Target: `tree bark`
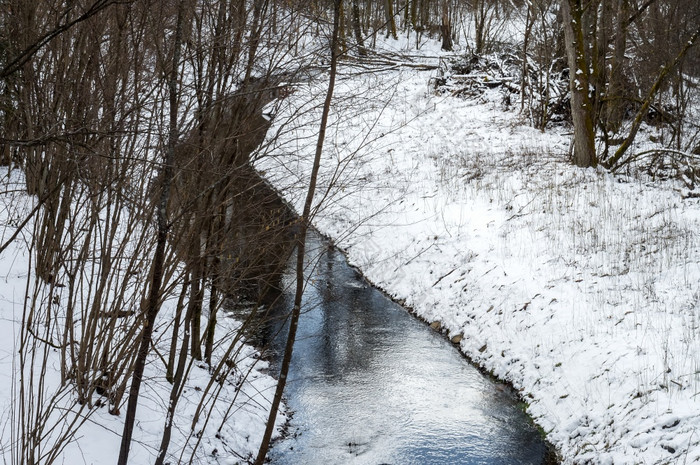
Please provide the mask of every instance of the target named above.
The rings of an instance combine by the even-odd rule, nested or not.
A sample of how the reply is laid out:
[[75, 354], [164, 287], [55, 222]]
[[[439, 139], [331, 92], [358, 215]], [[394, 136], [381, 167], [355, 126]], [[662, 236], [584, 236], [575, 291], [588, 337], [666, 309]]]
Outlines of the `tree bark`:
[[353, 0], [352, 5], [352, 23], [355, 39], [357, 43], [358, 51], [359, 56], [366, 56], [367, 54], [362, 33], [359, 10], [359, 8], [357, 0]]
[[528, 51], [529, 41], [534, 21], [533, 20], [532, 15], [533, 6], [529, 3], [528, 3], [526, 15], [526, 19], [523, 43], [522, 54], [521, 81], [520, 91], [521, 97], [521, 106], [520, 111], [523, 112], [525, 107], [525, 96], [528, 74]]
[[260, 39], [262, 34], [264, 13], [266, 12], [268, 4], [268, 0], [254, 0], [253, 5], [253, 25], [251, 28], [251, 35], [249, 43], [248, 58], [244, 80], [244, 86], [248, 84], [250, 80]]
[[395, 21], [392, 0], [384, 0], [385, 8], [386, 24], [387, 30], [386, 37], [388, 38], [390, 36], [396, 40], [398, 39], [397, 34], [396, 22]]
[[[178, 300], [175, 317], [173, 323], [173, 328], [166, 372], [166, 380], [172, 384], [174, 380], [175, 361], [177, 354], [177, 342], [180, 326], [182, 319], [182, 312], [184, 305], [184, 300], [187, 294], [187, 290], [189, 286], [189, 271], [184, 278], [181, 291]], [[187, 326], [185, 326], [186, 330], [187, 332]]]
[[452, 51], [453, 47], [452, 34], [452, 30], [450, 22], [450, 17], [449, 0], [442, 0], [441, 11], [441, 32], [442, 42], [441, 46], [442, 50], [447, 51]]
[[346, 18], [344, 4], [342, 0], [340, 4], [339, 25], [339, 39], [338, 37], [339, 45], [339, 53], [344, 54], [347, 52], [347, 47], [346, 26], [345, 28], [346, 22]]
[[583, 7], [580, 0], [562, 0], [561, 2], [570, 79], [571, 109], [574, 131], [574, 156], [573, 160], [576, 165], [582, 167], [595, 167], [597, 163], [594, 134], [594, 108], [590, 96], [590, 75], [586, 58], [583, 25]]
[[475, 52], [478, 56], [484, 52], [487, 30], [487, 9], [485, 4], [485, 0], [476, 0], [473, 6], [474, 10], [475, 34]]
[[188, 310], [192, 309], [190, 319], [184, 323], [190, 325], [191, 337], [191, 349], [192, 357], [198, 360], [202, 360], [201, 345], [201, 319], [203, 303], [205, 279], [204, 264], [205, 257], [201, 255], [197, 259], [197, 263], [195, 267], [194, 277], [191, 284], [190, 301], [188, 304]]

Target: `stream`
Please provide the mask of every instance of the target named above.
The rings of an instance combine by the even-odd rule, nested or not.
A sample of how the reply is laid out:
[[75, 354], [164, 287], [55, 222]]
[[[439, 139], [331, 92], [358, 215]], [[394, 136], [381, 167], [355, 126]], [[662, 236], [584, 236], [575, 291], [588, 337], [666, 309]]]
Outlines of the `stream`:
[[[354, 269], [347, 264], [344, 255], [311, 231], [308, 246], [309, 277], [285, 397], [286, 403], [293, 414], [285, 437], [275, 442], [269, 454], [272, 464], [316, 465], [335, 464], [540, 464], [545, 462], [547, 448], [536, 428], [520, 408], [509, 388], [485, 377], [462, 356], [456, 346], [373, 287]], [[280, 318], [267, 324], [263, 333], [273, 374], [278, 373], [287, 333], [284, 321]], [[287, 290], [276, 303], [277, 314], [284, 315], [291, 309], [293, 300], [293, 264], [282, 279]]]

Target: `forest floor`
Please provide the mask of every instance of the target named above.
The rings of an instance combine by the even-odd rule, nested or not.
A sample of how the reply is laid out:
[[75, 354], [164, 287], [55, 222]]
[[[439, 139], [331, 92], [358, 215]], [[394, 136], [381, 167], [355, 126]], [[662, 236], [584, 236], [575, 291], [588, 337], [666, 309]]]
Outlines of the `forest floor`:
[[[475, 363], [514, 386], [526, 402], [528, 412], [560, 452], [564, 463], [692, 463], [700, 460], [700, 204], [680, 181], [655, 179], [643, 174], [613, 175], [602, 169], [579, 169], [569, 161], [570, 132], [565, 126], [541, 132], [529, 126], [504, 87], [486, 88], [468, 98], [436, 93], [431, 83], [437, 72], [390, 64], [370, 70], [349, 63], [341, 67], [322, 164], [314, 225], [347, 253], [350, 262], [370, 280], [428, 322], [438, 322], [447, 337], [461, 336], [460, 349]], [[278, 105], [270, 136], [279, 136], [257, 166], [298, 210], [303, 201], [314, 150], [319, 108], [327, 81], [299, 84], [294, 93]], [[657, 129], [647, 127], [638, 136], [638, 151]], [[390, 41], [387, 46], [400, 51], [405, 44]], [[422, 52], [437, 58], [437, 50]]]

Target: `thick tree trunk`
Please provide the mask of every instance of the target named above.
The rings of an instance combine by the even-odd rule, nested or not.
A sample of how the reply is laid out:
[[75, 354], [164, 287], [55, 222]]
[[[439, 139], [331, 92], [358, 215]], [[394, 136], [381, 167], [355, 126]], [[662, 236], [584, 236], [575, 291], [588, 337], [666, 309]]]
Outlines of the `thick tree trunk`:
[[391, 37], [398, 40], [397, 33], [397, 29], [395, 20], [394, 15], [394, 11], [393, 7], [392, 0], [385, 0], [384, 3], [385, 7], [386, 23], [387, 30], [386, 37]]
[[576, 165], [582, 167], [595, 167], [597, 162], [594, 133], [594, 108], [590, 96], [590, 76], [587, 61], [585, 57], [585, 47], [583, 27], [583, 7], [580, 0], [562, 0], [561, 2], [570, 79], [571, 109], [574, 131], [574, 149], [573, 160]]
[[420, 0], [412, 0], [410, 6], [410, 22], [413, 28], [413, 30], [417, 32], [419, 27], [418, 14], [418, 5]]
[[339, 53], [344, 54], [347, 52], [347, 48], [346, 25], [346, 18], [344, 4], [342, 0], [340, 4], [339, 23], [339, 39], [338, 37], [339, 45]]
[[476, 0], [473, 6], [474, 10], [475, 34], [475, 52], [478, 56], [484, 52], [487, 30], [487, 8], [485, 4], [485, 0]]
[[441, 31], [442, 43], [441, 48], [445, 51], [452, 51], [453, 47], [452, 34], [452, 30], [450, 22], [450, 15], [449, 0], [442, 0], [441, 23]]

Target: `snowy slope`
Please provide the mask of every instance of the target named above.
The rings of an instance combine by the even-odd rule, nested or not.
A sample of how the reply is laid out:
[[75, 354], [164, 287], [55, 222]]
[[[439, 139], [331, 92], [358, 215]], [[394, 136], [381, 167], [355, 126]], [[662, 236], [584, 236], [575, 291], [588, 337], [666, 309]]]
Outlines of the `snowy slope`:
[[[564, 463], [690, 463], [700, 460], [700, 205], [697, 199], [683, 199], [673, 184], [659, 184], [572, 167], [567, 160], [569, 134], [539, 132], [525, 125], [515, 110], [505, 108], [500, 90], [491, 90], [476, 100], [436, 96], [428, 83], [434, 73], [398, 67], [370, 71], [344, 66], [341, 70], [323, 161], [315, 226], [335, 241], [367, 278], [429, 322], [440, 321], [447, 336], [464, 335], [459, 347], [475, 362], [514, 385], [528, 404], [528, 411], [561, 453]], [[257, 166], [299, 210], [314, 149], [319, 104], [325, 92], [325, 81], [299, 85], [279, 110], [271, 134], [280, 134], [269, 156]]]
[[[48, 291], [29, 272], [33, 229], [31, 221], [0, 255], [0, 411], [0, 456], [3, 463], [15, 463], [28, 458], [18, 449], [22, 423], [30, 423], [34, 415], [43, 415], [42, 449], [37, 463], [48, 463], [52, 447], [61, 443], [60, 436], [72, 428], [73, 432], [55, 458], [55, 463], [76, 464], [113, 464], [118, 457], [124, 419], [124, 408], [119, 416], [110, 414], [105, 402], [97, 395], [94, 409], [79, 404], [72, 381], [61, 385], [59, 350], [40, 344], [23, 352], [37, 355], [32, 373], [32, 358], [26, 358], [24, 368], [18, 354], [21, 341], [24, 302], [38, 285], [37, 295], [42, 296]], [[235, 337], [240, 327], [239, 322], [222, 314], [219, 318], [213, 361], [228, 360], [231, 368], [229, 374], [215, 382], [207, 366], [200, 362], [192, 365], [177, 408], [167, 463], [187, 463], [192, 456], [195, 464], [227, 464], [246, 463], [248, 458], [257, 453], [277, 380], [262, 372], [268, 367], [253, 347], [243, 344]], [[175, 292], [167, 295], [157, 322], [154, 339], [157, 350], [149, 355], [140, 397], [129, 463], [136, 465], [152, 464], [157, 454], [165, 421], [171, 385], [165, 380], [165, 362], [159, 355], [168, 354], [177, 296]], [[0, 244], [4, 244], [15, 234], [18, 218], [22, 219], [35, 205], [36, 197], [26, 196], [23, 177], [18, 169], [8, 173], [6, 167], [0, 173], [5, 192], [0, 198]], [[55, 302], [60, 308], [66, 298], [64, 286], [56, 289]], [[42, 372], [43, 353], [47, 356], [46, 370]], [[285, 417], [283, 408], [277, 423], [282, 423]], [[199, 409], [199, 421], [193, 422]]]

